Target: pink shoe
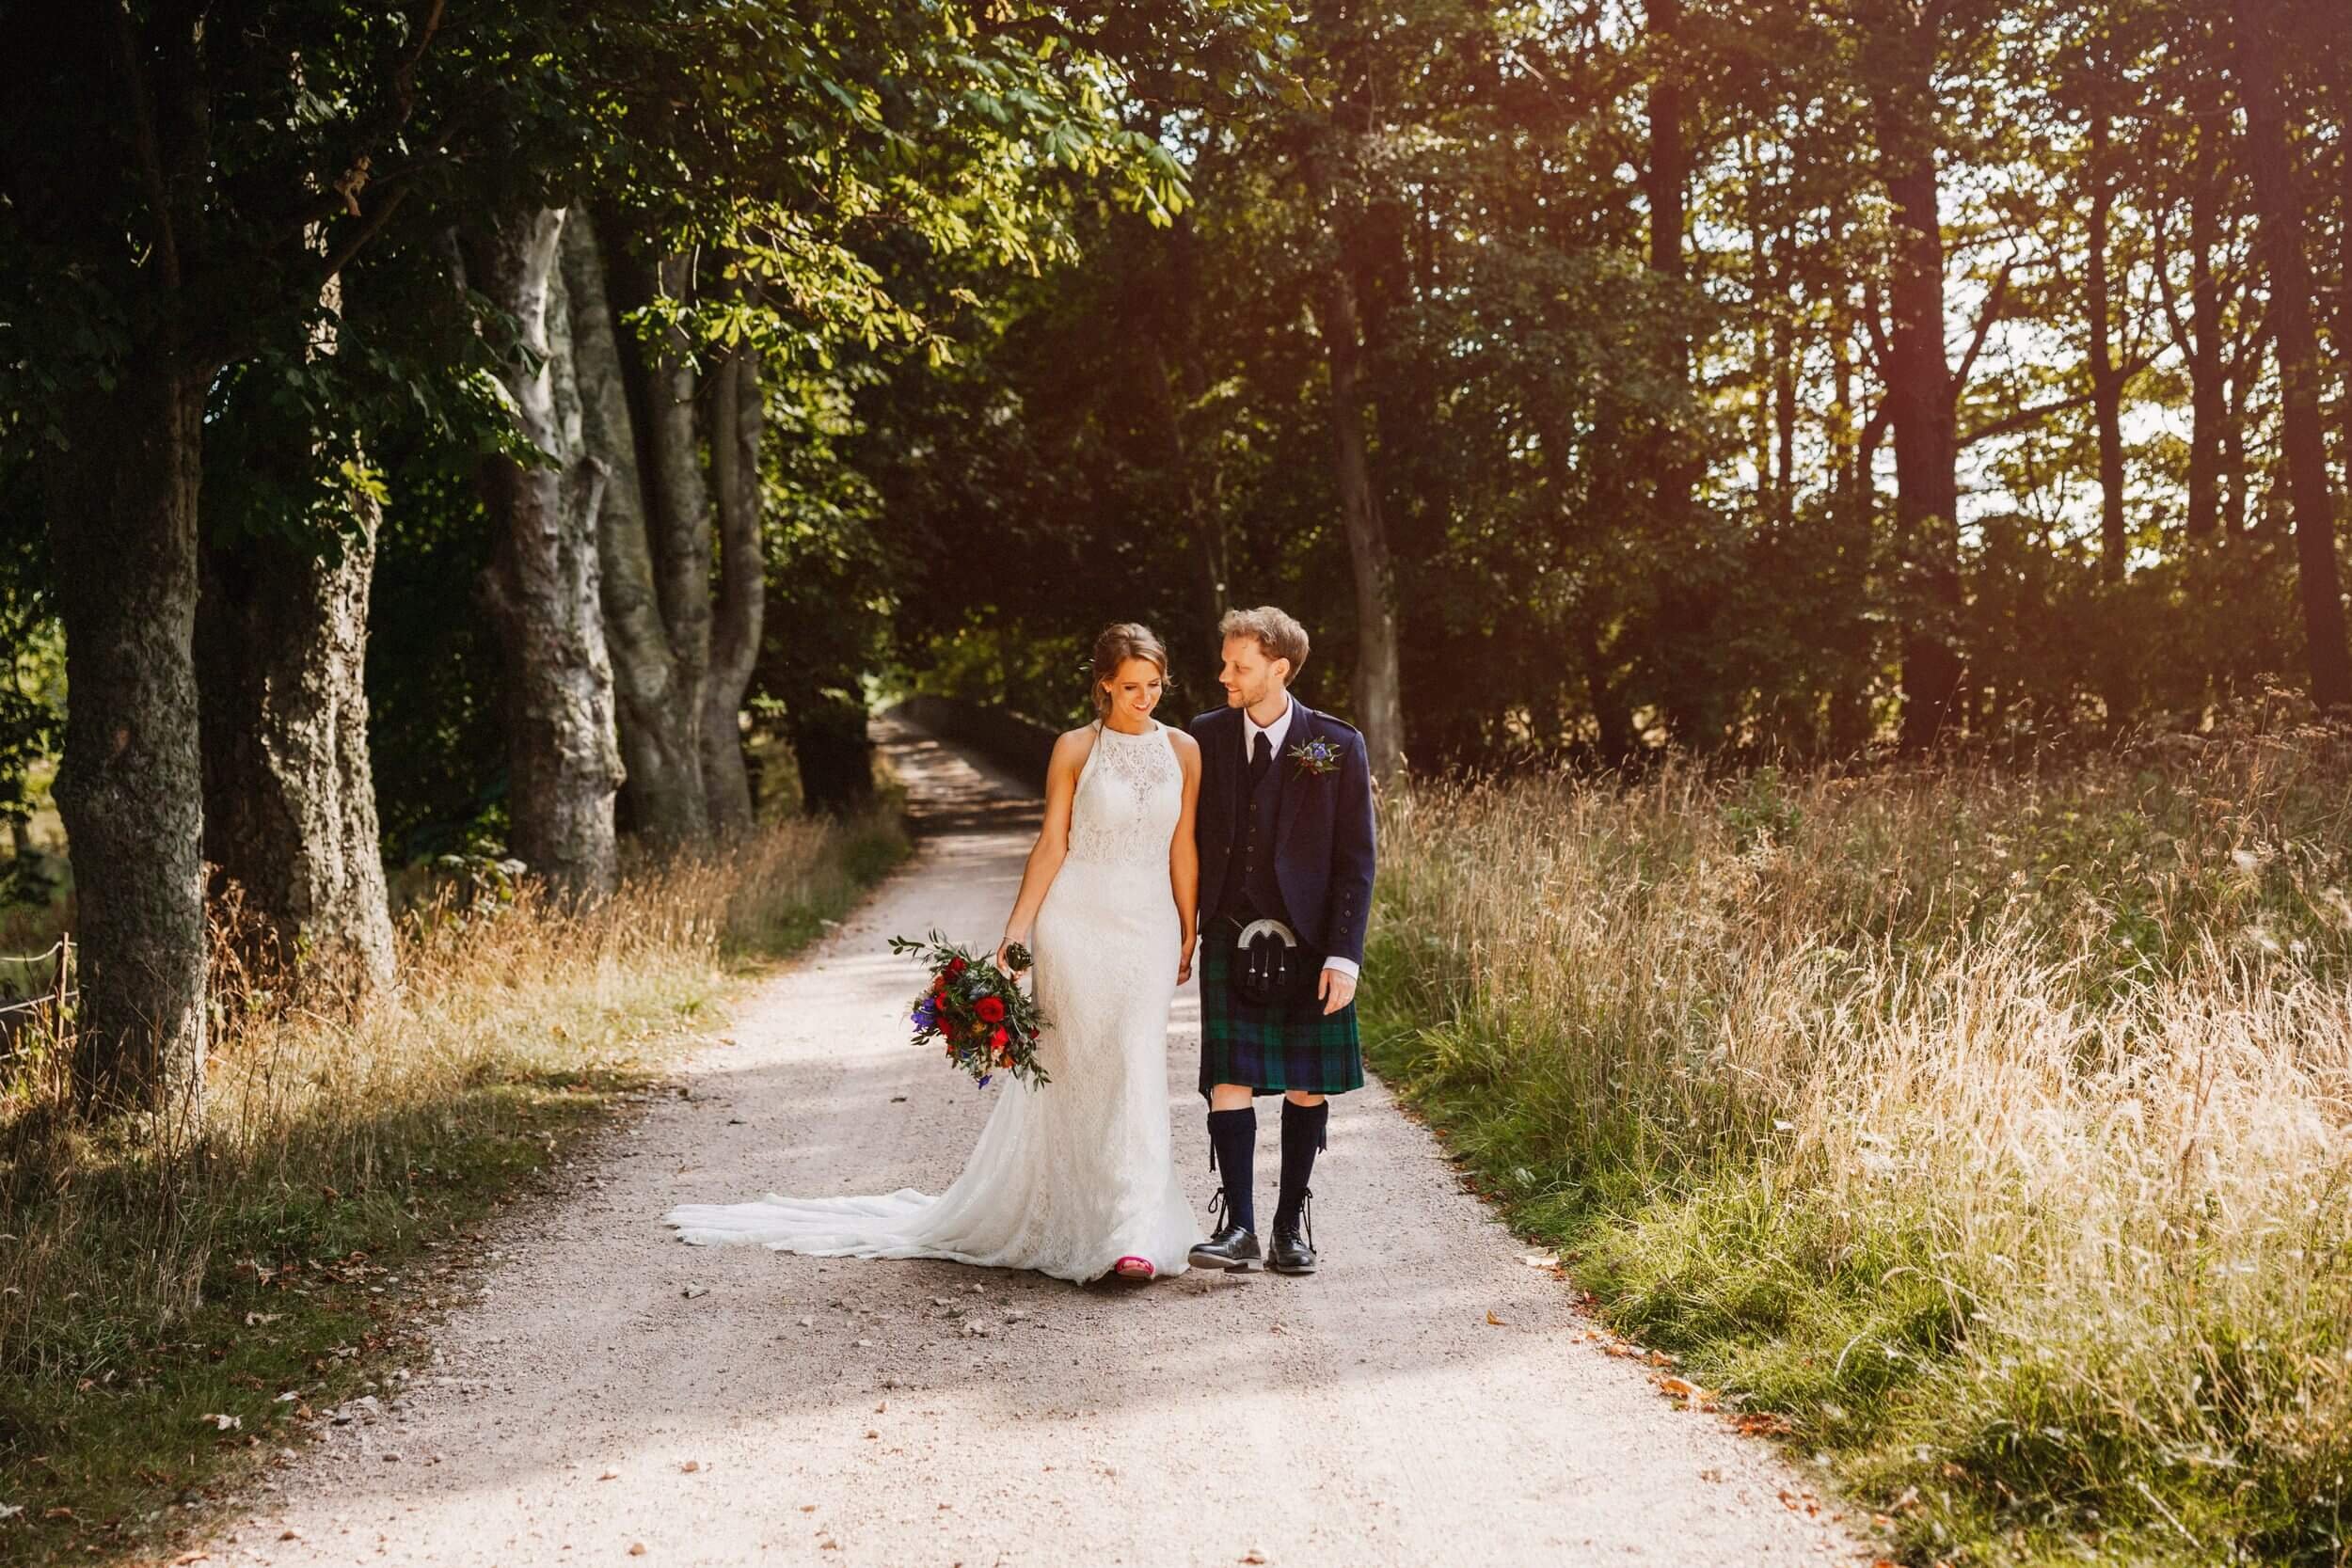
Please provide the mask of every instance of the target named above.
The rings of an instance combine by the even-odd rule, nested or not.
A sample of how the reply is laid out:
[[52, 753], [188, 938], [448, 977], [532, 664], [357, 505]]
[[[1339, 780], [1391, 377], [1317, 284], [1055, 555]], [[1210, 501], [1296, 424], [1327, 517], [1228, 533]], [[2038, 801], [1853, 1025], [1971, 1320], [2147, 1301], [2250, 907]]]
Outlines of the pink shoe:
[[1114, 1264], [1112, 1272], [1120, 1277], [1139, 1281], [1150, 1281], [1156, 1276], [1156, 1266], [1147, 1259], [1132, 1255], [1120, 1257]]

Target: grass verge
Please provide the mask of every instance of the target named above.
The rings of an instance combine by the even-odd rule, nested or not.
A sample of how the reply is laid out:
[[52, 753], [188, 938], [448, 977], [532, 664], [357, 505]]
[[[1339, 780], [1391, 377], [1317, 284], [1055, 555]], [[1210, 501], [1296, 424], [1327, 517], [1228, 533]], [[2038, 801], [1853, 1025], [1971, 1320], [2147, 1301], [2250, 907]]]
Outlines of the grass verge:
[[1367, 1031], [1373, 1063], [1452, 1144], [1524, 1233], [1556, 1245], [1613, 1323], [1831, 1461], [1855, 1497], [1886, 1513], [1898, 1555], [1909, 1563], [2342, 1564], [2352, 1560], [2352, 824], [2342, 736], [2273, 731], [2018, 773], [1965, 767], [1854, 778], [1709, 780], [1672, 771], [1625, 789], [1559, 780], [1415, 793], [1389, 801]]
[[166, 1140], [133, 1125], [93, 1131], [56, 1115], [53, 1063], [38, 1045], [20, 1055], [0, 1093], [0, 1561], [117, 1561], [161, 1553], [284, 1448], [311, 1410], [383, 1386], [421, 1342], [419, 1323], [462, 1289], [468, 1244], [490, 1212], [653, 1085], [685, 1047], [723, 1024], [724, 995], [740, 974], [812, 941], [908, 851], [896, 811], [853, 823], [786, 822], [717, 858], [642, 872], [594, 914], [568, 918], [523, 897], [417, 921], [404, 936], [401, 995], [355, 1020], [336, 1020], [249, 994], [216, 1035], [201, 1135]]

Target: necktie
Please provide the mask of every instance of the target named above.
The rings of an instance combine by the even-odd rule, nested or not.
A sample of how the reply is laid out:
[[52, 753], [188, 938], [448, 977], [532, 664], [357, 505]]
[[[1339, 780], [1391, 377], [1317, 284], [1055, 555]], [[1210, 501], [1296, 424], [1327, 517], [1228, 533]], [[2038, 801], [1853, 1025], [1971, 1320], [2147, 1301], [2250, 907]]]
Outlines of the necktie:
[[1271, 765], [1272, 757], [1270, 736], [1264, 730], [1256, 733], [1252, 757], [1249, 764], [1248, 778], [1250, 788], [1254, 792]]

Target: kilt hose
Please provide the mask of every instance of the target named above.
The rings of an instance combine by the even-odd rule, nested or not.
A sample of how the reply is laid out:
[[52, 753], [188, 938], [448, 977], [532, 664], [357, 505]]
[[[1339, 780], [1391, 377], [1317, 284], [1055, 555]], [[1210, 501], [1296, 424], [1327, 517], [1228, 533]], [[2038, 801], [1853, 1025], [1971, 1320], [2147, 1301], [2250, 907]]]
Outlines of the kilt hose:
[[1316, 994], [1321, 970], [1319, 956], [1297, 973], [1289, 996], [1260, 1006], [1242, 999], [1232, 984], [1239, 926], [1229, 918], [1209, 920], [1200, 939], [1201, 1053], [1199, 1088], [1205, 1100], [1219, 1083], [1249, 1086], [1258, 1096], [1294, 1091], [1328, 1095], [1361, 1088], [1364, 1079], [1355, 1003], [1327, 1015]]

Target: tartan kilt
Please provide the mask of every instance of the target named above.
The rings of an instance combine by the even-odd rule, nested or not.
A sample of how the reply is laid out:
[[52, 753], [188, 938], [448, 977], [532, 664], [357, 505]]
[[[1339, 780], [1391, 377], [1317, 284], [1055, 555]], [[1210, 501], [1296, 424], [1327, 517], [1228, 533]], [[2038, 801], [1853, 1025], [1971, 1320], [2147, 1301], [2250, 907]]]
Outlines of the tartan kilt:
[[1315, 993], [1321, 968], [1319, 957], [1311, 956], [1299, 974], [1290, 997], [1258, 1006], [1240, 998], [1231, 982], [1237, 930], [1228, 920], [1214, 920], [1201, 936], [1200, 972], [1202, 1029], [1199, 1090], [1205, 1099], [1218, 1083], [1248, 1085], [1260, 1095], [1296, 1091], [1328, 1095], [1359, 1088], [1364, 1081], [1356, 1004], [1327, 1015]]

